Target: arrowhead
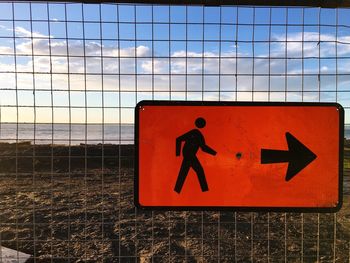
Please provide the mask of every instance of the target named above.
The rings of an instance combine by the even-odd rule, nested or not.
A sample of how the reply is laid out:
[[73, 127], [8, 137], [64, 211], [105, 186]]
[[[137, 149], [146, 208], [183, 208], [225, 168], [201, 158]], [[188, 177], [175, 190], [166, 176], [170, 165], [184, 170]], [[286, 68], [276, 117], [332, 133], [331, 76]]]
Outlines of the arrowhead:
[[316, 155], [303, 144], [298, 140], [291, 134], [287, 131], [286, 136], [289, 152], [289, 163], [287, 172], [285, 180], [288, 181], [292, 179], [295, 175], [303, 169], [317, 157]]

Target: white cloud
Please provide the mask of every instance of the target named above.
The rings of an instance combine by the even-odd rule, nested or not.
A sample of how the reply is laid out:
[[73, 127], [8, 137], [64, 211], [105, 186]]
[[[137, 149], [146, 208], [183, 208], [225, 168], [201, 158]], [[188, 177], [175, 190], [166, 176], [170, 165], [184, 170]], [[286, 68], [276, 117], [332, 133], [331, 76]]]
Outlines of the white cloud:
[[[277, 35], [272, 36], [272, 40], [276, 41], [287, 42], [287, 50], [288, 56], [301, 56], [302, 48], [304, 57], [318, 57], [320, 54], [320, 57], [335, 56], [335, 36], [330, 34], [320, 34], [317, 32], [298, 32], [296, 33], [288, 34], [287, 38]], [[338, 44], [338, 48], [337, 52], [338, 56], [350, 55], [350, 36], [340, 36], [337, 38]], [[284, 45], [279, 45], [277, 49], [273, 50], [271, 56], [284, 56], [286, 49]], [[301, 44], [302, 39], [305, 43]]]
[[[68, 71], [71, 90], [91, 90], [128, 91], [139, 91], [148, 92], [152, 90], [161, 91], [174, 91], [173, 97], [184, 97], [184, 90], [188, 90], [188, 99], [198, 99], [215, 100], [219, 99], [219, 88], [222, 92], [220, 99], [227, 100], [268, 100], [268, 74], [282, 74], [281, 80], [274, 87], [276, 92], [285, 90], [284, 74], [287, 66], [289, 74], [302, 74], [302, 60], [284, 60], [285, 55], [295, 58], [306, 57], [312, 57], [317, 62], [319, 57], [335, 56], [335, 44], [333, 35], [310, 32], [288, 34], [287, 39], [283, 36], [273, 35], [273, 40], [282, 41], [271, 44], [271, 54], [260, 54], [255, 59], [253, 68], [253, 60], [249, 58], [242, 58], [253, 54], [228, 51], [222, 53], [219, 60], [217, 52], [200, 52], [180, 50], [172, 53], [169, 58], [152, 57], [151, 47], [140, 45], [136, 47], [123, 47], [119, 49], [116, 42], [106, 44], [93, 41], [85, 41], [85, 59], [83, 58], [84, 52], [84, 43], [80, 40], [62, 40], [35, 32], [33, 36], [38, 37], [31, 42], [30, 38], [25, 38], [16, 45], [17, 63], [17, 71], [33, 73], [32, 51], [38, 56], [34, 56], [35, 88], [50, 90], [51, 84], [54, 89], [68, 90]], [[287, 96], [288, 100], [300, 101], [303, 95], [304, 101], [315, 101], [319, 99], [317, 93], [288, 92]], [[33, 89], [33, 74], [17, 74], [17, 88]], [[339, 36], [338, 56], [350, 55], [350, 36]], [[10, 72], [15, 70], [14, 63], [10, 56], [4, 56], [0, 61], [0, 70], [4, 72]], [[14, 75], [0, 74], [0, 80], [4, 88], [15, 89]], [[288, 90], [300, 90], [301, 77], [296, 77], [293, 81], [288, 79]], [[304, 77], [304, 87], [318, 87], [318, 78]], [[13, 54], [13, 48], [4, 42], [0, 44], [0, 52], [6, 54]], [[342, 61], [338, 66], [338, 72], [349, 72], [350, 61]], [[32, 37], [31, 32], [21, 27], [16, 27], [16, 32], [27, 37]], [[318, 73], [318, 66], [305, 66], [303, 73]], [[335, 69], [333, 65], [321, 65], [321, 73], [328, 73]], [[272, 100], [284, 100], [285, 95], [282, 91], [270, 96]], [[333, 83], [330, 78], [322, 80], [323, 87], [332, 87]], [[339, 87], [349, 82], [349, 78], [338, 78]], [[265, 76], [252, 78], [253, 70], [255, 74], [262, 74]], [[219, 78], [219, 74], [232, 74], [232, 76]], [[6, 106], [6, 100], [2, 100], [2, 104]], [[300, 43], [301, 38], [308, 42]], [[110, 75], [102, 76], [102, 72]], [[118, 76], [119, 72], [126, 75]], [[252, 93], [253, 89], [260, 92]], [[305, 60], [306, 65], [310, 60]], [[53, 74], [52, 80], [49, 73]], [[153, 51], [157, 56], [157, 50]], [[144, 92], [142, 96], [148, 95]], [[50, 58], [50, 51], [53, 56]]]

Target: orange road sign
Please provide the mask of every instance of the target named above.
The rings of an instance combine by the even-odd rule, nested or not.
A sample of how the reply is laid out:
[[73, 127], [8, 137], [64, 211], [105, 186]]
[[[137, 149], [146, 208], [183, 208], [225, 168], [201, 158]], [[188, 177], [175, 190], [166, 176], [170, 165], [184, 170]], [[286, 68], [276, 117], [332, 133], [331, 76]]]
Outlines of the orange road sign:
[[342, 202], [343, 139], [344, 131], [344, 111], [341, 105], [334, 103], [256, 103], [226, 102], [142, 101], [135, 108], [135, 133], [136, 155], [135, 180], [135, 205], [142, 208], [184, 209], [229, 209], [253, 211], [277, 211], [334, 212], [340, 209]]

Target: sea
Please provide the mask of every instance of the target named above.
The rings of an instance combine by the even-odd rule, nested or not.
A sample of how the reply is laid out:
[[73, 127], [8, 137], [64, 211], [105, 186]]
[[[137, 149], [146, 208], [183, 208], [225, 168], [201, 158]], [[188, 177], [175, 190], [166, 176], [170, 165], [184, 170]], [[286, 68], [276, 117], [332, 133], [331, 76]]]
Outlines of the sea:
[[[30, 142], [34, 144], [57, 144], [68, 145], [91, 144], [134, 144], [134, 124], [43, 124], [23, 123], [15, 124], [17, 123], [0, 123], [0, 142]], [[350, 125], [345, 125], [344, 130], [344, 137], [350, 140]]]
[[22, 123], [17, 124], [15, 123], [0, 123], [0, 142], [30, 142], [34, 144], [53, 144], [68, 145], [91, 144], [134, 144], [134, 124], [44, 124]]

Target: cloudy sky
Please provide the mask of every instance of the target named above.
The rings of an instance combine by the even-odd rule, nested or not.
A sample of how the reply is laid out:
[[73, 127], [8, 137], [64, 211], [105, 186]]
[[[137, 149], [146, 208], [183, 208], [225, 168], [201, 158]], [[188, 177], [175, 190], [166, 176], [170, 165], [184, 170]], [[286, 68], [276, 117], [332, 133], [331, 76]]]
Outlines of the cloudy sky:
[[345, 108], [350, 106], [350, 31], [349, 9], [292, 8], [206, 7], [119, 5], [44, 4], [0, 3], [0, 97], [2, 122], [75, 123], [133, 123], [133, 107], [142, 99], [261, 101], [339, 101]]

